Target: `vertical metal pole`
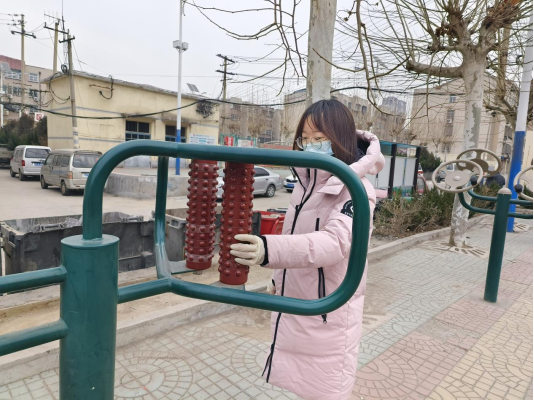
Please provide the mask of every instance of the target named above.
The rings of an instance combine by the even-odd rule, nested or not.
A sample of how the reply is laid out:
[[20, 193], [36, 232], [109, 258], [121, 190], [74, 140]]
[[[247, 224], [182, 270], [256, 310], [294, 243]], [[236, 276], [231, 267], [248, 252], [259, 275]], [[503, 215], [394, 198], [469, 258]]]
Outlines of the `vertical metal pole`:
[[421, 147], [417, 147], [416, 150], [416, 163], [414, 175], [413, 185], [413, 189], [416, 193], [417, 191], [418, 172], [420, 161], [421, 153], [422, 149]]
[[490, 248], [490, 252], [487, 273], [484, 300], [491, 302], [496, 302], [497, 298], [504, 251], [506, 235], [506, 224], [511, 196], [511, 191], [507, 188], [501, 188], [498, 193], [497, 198], [497, 203]]
[[[512, 199], [517, 199], [518, 196], [514, 188], [514, 180], [516, 176], [521, 170], [522, 161], [524, 146], [528, 106], [530, 95], [530, 86], [532, 78], [533, 64], [533, 42], [532, 44], [533, 33], [532, 28], [533, 18], [531, 15], [530, 22], [530, 27], [526, 44], [526, 52], [523, 67], [523, 71], [520, 88], [519, 102], [518, 106], [513, 148], [510, 166], [510, 172], [508, 180], [508, 186], [512, 195]], [[514, 222], [514, 218], [509, 218], [507, 225], [507, 232], [513, 232]], [[513, 203], [510, 208], [510, 212], [515, 212], [517, 206]]]
[[392, 144], [391, 153], [390, 172], [389, 176], [388, 189], [388, 198], [391, 198], [393, 195], [393, 191], [394, 175], [396, 158], [397, 148], [397, 144]]
[[[182, 0], [178, 0], [179, 2], [179, 40], [180, 46], [178, 49], [178, 77], [177, 100], [177, 114], [176, 137], [176, 142], [181, 142], [181, 95], [182, 61], [183, 46], [182, 35]], [[177, 157], [176, 162], [175, 171], [176, 175], [180, 175], [180, 159]]]
[[81, 235], [62, 239], [62, 263], [67, 271], [67, 279], [61, 284], [60, 315], [68, 327], [68, 335], [60, 341], [60, 399], [114, 399], [114, 387], [118, 284], [119, 238], [107, 234], [98, 239], [84, 240]]

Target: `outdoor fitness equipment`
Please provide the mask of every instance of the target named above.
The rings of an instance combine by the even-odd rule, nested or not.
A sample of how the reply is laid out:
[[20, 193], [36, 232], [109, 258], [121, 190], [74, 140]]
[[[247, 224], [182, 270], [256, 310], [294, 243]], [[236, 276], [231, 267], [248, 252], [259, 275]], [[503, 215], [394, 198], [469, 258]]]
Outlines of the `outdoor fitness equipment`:
[[[468, 160], [477, 164], [481, 167], [484, 173], [484, 178], [486, 178], [497, 175], [500, 171], [502, 166], [501, 159], [493, 152], [485, 149], [477, 148], [472, 148], [474, 149], [469, 149], [462, 152], [457, 156], [457, 160], [466, 160], [461, 157], [467, 155], [474, 153], [476, 157], [467, 159]], [[497, 167], [492, 171], [489, 170], [489, 163], [481, 157], [484, 153], [489, 155], [493, 157], [497, 163]]]
[[[143, 140], [137, 140], [120, 144], [103, 155], [93, 168], [87, 182], [83, 206], [83, 235], [62, 239], [62, 266], [0, 277], [0, 294], [60, 283], [60, 319], [54, 322], [0, 336], [0, 356], [60, 339], [60, 399], [113, 399], [117, 316], [117, 304], [170, 292], [188, 297], [291, 314], [315, 316], [331, 312], [347, 302], [359, 286], [365, 267], [369, 235], [370, 211], [366, 192], [359, 178], [346, 164], [329, 156], [281, 150], [210, 146]], [[315, 168], [329, 171], [345, 183], [354, 203], [353, 238], [346, 275], [339, 288], [326, 297], [315, 300], [305, 300], [199, 284], [176, 279], [173, 275], [191, 271], [184, 262], [169, 262], [165, 246], [165, 215], [169, 157], [194, 159], [199, 167], [212, 164], [198, 161], [221, 161], [250, 164], [261, 162], [266, 164]], [[118, 288], [118, 260], [119, 238], [102, 234], [102, 202], [105, 183], [114, 168], [124, 160], [137, 155], [158, 156], [157, 190], [155, 214], [155, 245], [157, 280]]]
[[[463, 159], [461, 163], [457, 160], [453, 160], [442, 164], [432, 173], [432, 181], [437, 188], [445, 192], [456, 193], [465, 192], [466, 190], [470, 190], [480, 183], [483, 175], [483, 169], [475, 162]], [[444, 186], [441, 182], [439, 184], [436, 179], [437, 175], [440, 171], [446, 171], [446, 177], [442, 182], [448, 186]], [[450, 165], [457, 166], [457, 170], [450, 171], [444, 168]], [[468, 169], [466, 165], [469, 165], [474, 168], [477, 172]], [[477, 174], [478, 178], [474, 182], [470, 179]], [[469, 182], [470, 186], [466, 187]]]
[[520, 184], [521, 179], [522, 180], [526, 181], [530, 190], [534, 189], [533, 188], [532, 183], [532, 177], [527, 178], [523, 178], [523, 174], [524, 176], [528, 171], [532, 171], [533, 170], [533, 166], [529, 166], [531, 167], [526, 168], [518, 173], [515, 178], [514, 183], [514, 188], [520, 197], [527, 200], [533, 201], [532, 197], [528, 196], [524, 193], [524, 189], [523, 185]]
[[[494, 175], [489, 169], [486, 161], [483, 167], [474, 161], [483, 161], [482, 154], [487, 153], [495, 157], [495, 153], [479, 149], [470, 149], [478, 158], [470, 160], [458, 159], [469, 151], [460, 153], [457, 160], [441, 164], [433, 173], [432, 178], [434, 185], [442, 191], [457, 194], [462, 205], [467, 209], [472, 212], [495, 215], [494, 220], [488, 265], [484, 296], [484, 300], [491, 302], [497, 301], [499, 283], [505, 245], [507, 221], [509, 217], [525, 219], [532, 219], [532, 214], [510, 213], [509, 208], [510, 204], [532, 206], [532, 201], [511, 199], [511, 191], [507, 188], [501, 188], [498, 192], [497, 197], [482, 196], [475, 193], [472, 189], [481, 182], [482, 176], [487, 177]], [[466, 201], [464, 193], [467, 193], [473, 198], [488, 202], [494, 202], [496, 206], [495, 210], [479, 208], [472, 206]], [[457, 165], [458, 171], [448, 171], [445, 180], [445, 185], [436, 182], [436, 174], [448, 165]], [[522, 185], [516, 185], [516, 191], [524, 197]], [[524, 170], [515, 178], [518, 183], [520, 177], [528, 171], [531, 167]], [[472, 165], [478, 173], [468, 170], [466, 165]], [[496, 172], [500, 170], [500, 165]]]

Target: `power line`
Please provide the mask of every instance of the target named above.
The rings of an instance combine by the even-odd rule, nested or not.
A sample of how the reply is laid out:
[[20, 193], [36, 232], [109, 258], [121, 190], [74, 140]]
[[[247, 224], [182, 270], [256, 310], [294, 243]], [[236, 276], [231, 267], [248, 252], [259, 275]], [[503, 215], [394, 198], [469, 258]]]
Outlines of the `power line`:
[[[187, 108], [203, 102], [209, 102], [239, 105], [245, 107], [270, 107], [291, 105], [305, 102], [305, 99], [297, 100], [289, 102], [262, 104], [247, 103], [227, 101], [218, 99], [208, 98], [200, 99], [188, 105], [179, 108], [175, 108], [148, 113], [128, 115], [129, 116], [118, 116], [114, 117], [108, 116], [77, 116], [77, 118], [88, 119], [107, 120], [146, 117], [154, 115], [178, 110]], [[40, 108], [37, 109], [52, 114], [65, 117], [73, 117], [73, 115]], [[356, 87], [348, 87], [330, 90], [330, 92], [333, 93], [344, 90], [355, 89], [366, 89], [366, 87], [358, 86]], [[439, 92], [435, 93], [428, 93], [428, 94], [450, 96], [452, 93], [446, 93]], [[420, 95], [426, 97], [427, 93], [413, 93], [414, 96]], [[465, 95], [465, 93], [455, 93], [451, 95], [459, 96]], [[391, 93], [405, 93], [401, 91], [390, 90]], [[12, 105], [17, 103], [1, 103], [5, 105]], [[379, 91], [379, 88], [371, 88], [371, 90]]]

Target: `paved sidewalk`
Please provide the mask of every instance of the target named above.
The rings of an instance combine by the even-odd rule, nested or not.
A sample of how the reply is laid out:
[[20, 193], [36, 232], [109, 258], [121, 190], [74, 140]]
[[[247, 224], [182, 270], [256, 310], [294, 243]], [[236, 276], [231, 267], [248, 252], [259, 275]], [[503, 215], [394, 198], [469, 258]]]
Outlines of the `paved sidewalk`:
[[[487, 259], [440, 250], [436, 243], [425, 243], [370, 266], [364, 313], [364, 334], [360, 348], [359, 368], [353, 394], [355, 399], [532, 399], [533, 335], [532, 271], [533, 267], [532, 224], [529, 220], [527, 232], [508, 234], [498, 302], [493, 304], [482, 301], [487, 263]], [[236, 309], [227, 314], [189, 324], [118, 350], [116, 370], [116, 398], [146, 399], [296, 399], [293, 394], [267, 384], [260, 378], [270, 340], [269, 313], [250, 309]], [[0, 388], [0, 398], [58, 398], [58, 372], [56, 368]], [[491, 219], [485, 219], [482, 224], [470, 230], [470, 244], [487, 250], [491, 236]]]

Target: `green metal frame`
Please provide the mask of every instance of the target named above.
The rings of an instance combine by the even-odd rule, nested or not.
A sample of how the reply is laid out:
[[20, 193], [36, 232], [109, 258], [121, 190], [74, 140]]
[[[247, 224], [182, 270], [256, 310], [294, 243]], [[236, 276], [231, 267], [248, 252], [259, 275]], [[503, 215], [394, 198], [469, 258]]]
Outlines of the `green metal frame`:
[[[66, 238], [62, 241], [62, 266], [40, 271], [0, 277], [0, 293], [22, 290], [57, 283], [61, 283], [60, 318], [57, 322], [0, 336], [0, 356], [60, 339], [60, 399], [112, 399], [114, 394], [114, 375], [117, 311], [118, 304], [169, 292], [188, 297], [298, 315], [321, 315], [339, 308], [351, 298], [359, 286], [365, 267], [369, 237], [370, 211], [366, 192], [360, 180], [348, 166], [333, 157], [294, 151], [211, 146], [141, 140], [120, 144], [106, 153], [93, 168], [87, 182], [83, 207], [83, 235]], [[346, 276], [338, 289], [326, 297], [316, 300], [304, 300], [192, 283], [176, 279], [172, 275], [189, 271], [182, 263], [169, 261], [165, 247], [165, 215], [169, 157], [225, 161], [256, 164], [260, 161], [265, 164], [314, 168], [325, 170], [337, 176], [347, 187], [355, 206], [352, 231], [352, 243]], [[104, 186], [110, 174], [117, 165], [128, 158], [140, 155], [159, 156], [155, 219], [155, 248], [158, 279], [154, 281], [118, 288], [118, 238], [102, 234], [102, 205]]]
[[517, 204], [527, 206], [532, 206], [532, 202], [523, 200], [511, 199], [511, 194], [507, 189], [499, 191], [497, 197], [490, 197], [477, 194], [471, 190], [466, 191], [473, 198], [484, 201], [496, 203], [496, 209], [494, 210], [479, 208], [470, 205], [466, 200], [463, 192], [458, 194], [461, 204], [467, 209], [474, 212], [479, 213], [494, 215], [494, 220], [488, 265], [484, 296], [484, 300], [491, 302], [497, 302], [499, 284], [505, 245], [507, 221], [509, 217], [525, 219], [532, 219], [534, 215], [530, 214], [509, 213], [510, 204]]

